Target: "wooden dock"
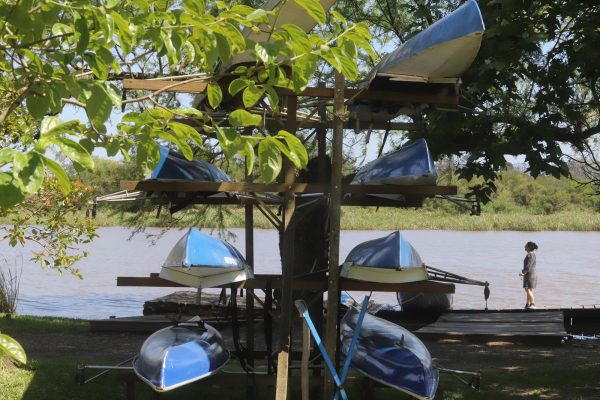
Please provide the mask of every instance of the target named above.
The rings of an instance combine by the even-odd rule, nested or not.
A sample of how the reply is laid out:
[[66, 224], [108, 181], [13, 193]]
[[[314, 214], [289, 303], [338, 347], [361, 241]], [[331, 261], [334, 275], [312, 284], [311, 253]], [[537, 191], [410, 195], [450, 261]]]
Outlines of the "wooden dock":
[[564, 325], [563, 311], [548, 311], [542, 310], [528, 311], [502, 310], [500, 311], [474, 312], [454, 312], [443, 314], [433, 323], [425, 326], [415, 331], [416, 335], [422, 338], [435, 340], [448, 339], [456, 339], [474, 342], [500, 341], [533, 343], [538, 344], [559, 344], [567, 334]]

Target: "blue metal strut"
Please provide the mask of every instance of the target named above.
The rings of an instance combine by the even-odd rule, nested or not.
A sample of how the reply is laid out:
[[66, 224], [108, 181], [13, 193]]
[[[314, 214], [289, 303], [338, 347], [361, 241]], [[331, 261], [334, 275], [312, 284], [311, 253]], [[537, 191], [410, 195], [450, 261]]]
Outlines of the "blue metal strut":
[[334, 400], [337, 400], [341, 394], [342, 400], [348, 400], [347, 393], [343, 387], [351, 362], [352, 356], [355, 350], [357, 341], [359, 336], [364, 317], [366, 312], [370, 296], [365, 296], [359, 315], [349, 350], [348, 350], [345, 363], [342, 371], [341, 378], [338, 374], [332, 361], [331, 360], [316, 328], [308, 312], [307, 306], [303, 300], [296, 300], [295, 305], [301, 315], [304, 319], [311, 332], [327, 366], [333, 378], [337, 388], [334, 398]]

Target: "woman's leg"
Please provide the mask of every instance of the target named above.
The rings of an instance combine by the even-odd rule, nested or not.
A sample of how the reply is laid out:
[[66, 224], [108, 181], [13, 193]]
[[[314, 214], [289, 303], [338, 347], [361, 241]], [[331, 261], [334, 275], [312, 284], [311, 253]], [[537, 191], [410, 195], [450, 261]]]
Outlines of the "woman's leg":
[[529, 288], [528, 287], [527, 292], [528, 301], [530, 305], [534, 305], [535, 303], [533, 289]]
[[524, 289], [526, 293], [526, 308], [530, 306], [531, 302], [530, 304], [530, 299], [529, 290], [531, 289], [525, 288]]

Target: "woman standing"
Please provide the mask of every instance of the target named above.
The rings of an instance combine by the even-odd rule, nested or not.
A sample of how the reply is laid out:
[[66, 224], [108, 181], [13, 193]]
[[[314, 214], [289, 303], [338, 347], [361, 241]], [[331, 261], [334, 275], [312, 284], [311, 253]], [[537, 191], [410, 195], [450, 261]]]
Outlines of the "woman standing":
[[526, 243], [525, 248], [527, 254], [524, 260], [524, 265], [522, 270], [519, 274], [519, 276], [523, 277], [523, 288], [525, 289], [527, 298], [525, 309], [536, 309], [535, 304], [533, 290], [537, 285], [536, 258], [534, 251], [538, 249], [538, 247], [536, 243], [530, 241]]

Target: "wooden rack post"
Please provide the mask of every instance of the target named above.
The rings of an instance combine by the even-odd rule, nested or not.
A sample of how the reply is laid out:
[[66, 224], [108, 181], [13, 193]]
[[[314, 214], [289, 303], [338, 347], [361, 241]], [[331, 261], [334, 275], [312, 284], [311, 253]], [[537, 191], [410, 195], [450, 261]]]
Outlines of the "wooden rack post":
[[[337, 326], [339, 302], [339, 253], [341, 206], [342, 189], [341, 191], [342, 171], [343, 129], [345, 108], [344, 103], [344, 90], [345, 80], [342, 74], [335, 72], [334, 123], [332, 153], [332, 166], [330, 212], [330, 249], [328, 279], [328, 290], [325, 347], [328, 353], [336, 364], [337, 336]], [[335, 385], [331, 374], [325, 374], [324, 398], [329, 399], [333, 397]]]
[[[288, 159], [284, 163], [284, 177], [285, 183], [290, 185], [284, 196], [283, 213], [281, 232], [282, 270], [282, 286], [281, 309], [279, 344], [279, 349], [277, 365], [277, 377], [276, 400], [286, 400], [289, 390], [288, 384], [289, 370], [289, 355], [291, 347], [291, 319], [293, 303], [292, 295], [293, 287], [294, 233], [294, 228], [290, 225], [295, 209], [295, 194], [292, 188], [295, 178], [295, 168]], [[287, 123], [287, 129], [291, 134], [296, 134], [296, 126], [297, 96], [288, 96], [287, 101], [288, 118]]]

